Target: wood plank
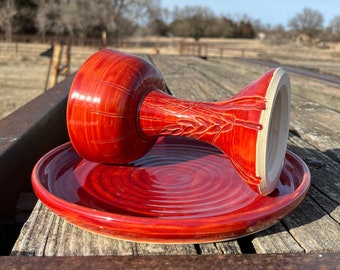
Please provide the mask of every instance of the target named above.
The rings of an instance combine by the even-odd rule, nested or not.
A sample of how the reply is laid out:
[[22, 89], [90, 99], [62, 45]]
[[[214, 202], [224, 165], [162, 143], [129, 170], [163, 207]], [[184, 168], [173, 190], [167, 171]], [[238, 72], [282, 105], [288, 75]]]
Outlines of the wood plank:
[[[312, 185], [316, 188], [317, 192], [328, 198], [336, 204], [340, 204], [340, 177], [339, 179], [340, 171], [340, 167], [339, 163], [328, 157], [326, 154], [319, 151], [315, 148], [303, 140], [296, 136], [290, 136], [289, 139], [288, 149], [289, 149], [295, 153], [307, 163], [311, 172]], [[318, 201], [321, 205], [322, 200]]]
[[[298, 89], [303, 87], [308, 90], [311, 87], [325, 89], [324, 82], [316, 80], [311, 80], [314, 83], [310, 86], [305, 77], [293, 74], [289, 74], [291, 78], [292, 97], [291, 122], [291, 129], [294, 130], [305, 140], [334, 159], [340, 162], [340, 153], [338, 149], [340, 149], [340, 113], [308, 100], [308, 96], [303, 98], [295, 94]], [[203, 73], [207, 80], [212, 81], [228, 91], [228, 93], [225, 98], [229, 97], [230, 92], [234, 95], [238, 93], [241, 89], [251, 82], [256, 79], [268, 70], [268, 68], [260, 65], [250, 64], [228, 59], [226, 60], [218, 60], [206, 61], [196, 58], [188, 58], [188, 66], [190, 66], [199, 72]], [[328, 86], [338, 90], [335, 84], [327, 84]], [[164, 63], [159, 63], [163, 68]], [[217, 100], [221, 95], [216, 96]]]
[[115, 256], [138, 255], [157, 255], [161, 254], [166, 255], [194, 255], [198, 253], [193, 245], [171, 245], [138, 243], [115, 239], [95, 234], [76, 227], [64, 220], [54, 214], [39, 201], [38, 201], [30, 217], [23, 227], [20, 235], [11, 252], [11, 256], [102, 256], [111, 255]]
[[[196, 58], [190, 57], [183, 57], [179, 58], [169, 57], [165, 57], [153, 56], [151, 61], [162, 71], [162, 75], [166, 82], [168, 88], [173, 95], [179, 98], [200, 101], [216, 101], [226, 97], [231, 97], [231, 95], [228, 91], [206, 77], [203, 73], [196, 70], [196, 66], [191, 64], [196, 62]], [[202, 254], [231, 254], [240, 253], [241, 251], [239, 244], [236, 240], [213, 244], [204, 244], [199, 246]]]
[[[204, 60], [193, 57], [179, 57], [181, 58], [157, 56], [152, 56], [152, 61], [160, 70], [168, 88], [173, 96], [183, 99], [198, 101], [215, 101], [233, 96], [227, 90], [209, 78], [206, 77], [205, 74], [197, 70], [198, 62], [200, 61], [204, 62]], [[175, 68], [172, 69], [173, 65]]]
[[340, 203], [337, 202], [333, 200], [328, 197], [328, 194], [325, 194], [322, 192], [317, 188], [311, 188], [309, 192], [309, 194], [313, 199], [322, 209], [328, 213], [330, 217], [340, 224]]
[[[307, 200], [295, 211], [280, 223], [250, 238], [256, 252], [261, 253], [307, 252], [325, 250], [340, 251], [337, 242], [331, 244], [330, 240], [338, 238], [339, 224], [339, 182], [334, 180], [340, 175], [339, 164], [297, 136], [292, 136], [289, 143], [292, 150], [302, 156], [305, 161], [312, 160], [312, 165], [319, 164], [318, 168], [312, 166], [313, 187]], [[152, 255], [169, 254], [173, 255], [220, 254], [236, 254], [242, 252], [242, 240], [236, 240], [217, 243], [194, 245], [158, 245], [134, 243], [110, 238], [93, 234], [77, 228], [53, 214], [38, 202], [28, 221], [23, 228], [19, 238], [12, 251], [12, 255], [58, 256], [89, 255]], [[179, 58], [158, 56], [152, 56], [151, 60], [159, 66], [171, 92], [176, 96], [188, 99], [214, 101], [229, 97], [233, 93], [250, 82], [251, 77], [257, 78], [260, 71], [253, 66], [241, 72], [239, 67], [223, 64], [218, 64], [190, 57], [183, 57]], [[326, 230], [321, 230], [325, 226], [331, 226]], [[332, 125], [328, 126], [332, 131]], [[293, 113], [292, 118], [296, 117]]]
[[198, 245], [199, 250], [199, 254], [203, 255], [222, 254], [240, 254], [243, 252], [242, 251], [239, 244], [237, 240], [232, 240], [230, 241], [224, 241], [215, 243], [211, 243], [203, 244]]
[[[287, 65], [280, 65], [284, 68], [291, 74], [293, 78], [297, 75], [299, 83], [294, 87], [294, 93], [305, 99], [316, 102], [326, 107], [336, 111], [340, 113], [340, 94], [338, 90], [338, 85], [340, 82], [340, 78], [334, 75], [330, 75], [325, 73], [321, 73], [307, 69]], [[265, 61], [257, 59], [245, 59], [239, 58], [238, 61], [250, 64], [251, 63], [255, 63], [259, 65], [265, 66], [269, 68], [275, 68], [281, 66], [276, 63]]]
[[[303, 206], [313, 210], [302, 219], [297, 214], [293, 215], [294, 218], [286, 219], [286, 223], [279, 224], [256, 235], [253, 242], [256, 252], [262, 252], [266, 253], [271, 252], [294, 252], [324, 250], [340, 250], [336, 242], [330, 243], [331, 239], [339, 237], [340, 229], [332, 216], [338, 216], [338, 207], [332, 209], [338, 201], [340, 192], [339, 187], [339, 182], [334, 181], [340, 172], [333, 169], [338, 167], [338, 164], [333, 162], [333, 166], [325, 168], [313, 175], [320, 179], [317, 185], [327, 196], [320, 194], [319, 190], [312, 189], [313, 193], [323, 197], [323, 201], [328, 203], [323, 209], [316, 205], [314, 199], [307, 200], [297, 213], [306, 211]], [[179, 69], [178, 73], [186, 74], [190, 68], [204, 74], [208, 80], [220, 83], [220, 92], [222, 92], [226, 84], [228, 89], [240, 89], [242, 82], [246, 83], [247, 76], [254, 77], [260, 76], [260, 70], [252, 68], [236, 67], [234, 62], [230, 67], [225, 61], [224, 66], [199, 59], [191, 58], [186, 58], [188, 64], [185, 71]], [[292, 100], [292, 125], [297, 125], [298, 119], [302, 119], [306, 120], [300, 126], [305, 129], [318, 127], [320, 135], [325, 130], [336, 137], [339, 129], [337, 124], [340, 118], [338, 113], [317, 104], [314, 105], [314, 112], [315, 116], [311, 117], [303, 109], [299, 110], [295, 108], [303, 108], [305, 104], [310, 104], [310, 101], [306, 101], [297, 96], [293, 95]], [[326, 136], [310, 142], [315, 144], [313, 145], [327, 147], [333, 150], [338, 144], [338, 140], [331, 140]], [[311, 244], [308, 244], [308, 238], [313, 237], [315, 232], [320, 241], [315, 241]], [[297, 138], [293, 143], [300, 139], [300, 145], [292, 147], [296, 150], [300, 147], [304, 148], [312, 146], [305, 144], [301, 146], [302, 139]], [[322, 230], [319, 235], [316, 232], [325, 226], [329, 226], [329, 230]], [[185, 93], [185, 88], [180, 87], [178, 91], [180, 94]], [[316, 160], [319, 158], [309, 154], [309, 158]], [[163, 67], [166, 63], [154, 61]], [[303, 239], [302, 234], [310, 234]], [[287, 231], [285, 228], [290, 226], [291, 231]], [[316, 148], [313, 152], [321, 154]], [[327, 159], [327, 156], [323, 155], [323, 159]], [[325, 119], [331, 119], [332, 121], [325, 121]], [[212, 93], [217, 90], [213, 88]], [[167, 80], [167, 73], [164, 78]], [[301, 226], [303, 229], [296, 229]], [[335, 125], [330, 125], [333, 121]], [[326, 209], [330, 210], [328, 213]]]
[[[312, 178], [312, 185], [308, 196], [302, 204], [290, 215], [283, 220], [291, 233], [297, 239], [308, 253], [316, 249], [321, 250], [325, 250], [340, 251], [340, 227], [339, 223], [340, 209], [340, 167], [339, 163], [334, 161], [326, 155], [318, 151], [303, 140], [293, 135], [289, 140], [295, 145], [290, 149], [295, 152], [308, 163], [310, 160], [317, 161], [316, 166], [312, 162], [309, 166]], [[298, 221], [303, 222], [302, 226], [295, 223]]]
[[312, 78], [305, 76], [296, 76], [301, 79], [295, 81], [298, 81], [294, 90], [296, 94], [303, 98], [307, 98], [309, 100], [320, 104], [330, 109], [335, 111], [340, 112], [340, 94], [338, 90], [338, 84]]
[[297, 96], [292, 97], [292, 102], [291, 115], [292, 113], [291, 125], [292, 129], [303, 139], [308, 142], [319, 150], [327, 153], [328, 157], [329, 156], [340, 163], [340, 113], [329, 109], [314, 102], [309, 101]]
[[257, 254], [276, 253], [297, 253], [304, 252], [304, 250], [294, 238], [290, 234], [282, 223], [281, 221], [273, 226], [265, 230], [255, 234], [252, 241], [255, 250]]
[[[312, 186], [307, 197], [298, 208], [282, 220], [284, 226], [294, 238], [305, 252], [328, 251], [340, 251], [340, 231], [339, 218], [340, 214], [339, 197], [339, 180], [338, 178], [340, 165], [315, 150], [309, 149], [304, 141], [297, 137], [291, 136], [290, 141], [289, 148], [298, 154], [304, 159], [313, 157], [316, 158], [324, 158], [323, 162], [329, 161], [330, 165], [320, 168], [310, 167], [312, 178]], [[270, 252], [274, 249], [270, 244], [273, 238], [265, 236], [268, 232], [264, 231], [255, 235], [256, 237], [253, 241], [256, 251], [263, 253]]]
[[304, 249], [307, 252], [316, 252], [314, 251], [323, 252], [330, 251], [335, 252], [339, 252], [340, 248], [340, 225], [336, 222], [324, 211], [317, 204], [311, 197], [307, 196], [300, 206], [283, 220], [284, 223], [292, 235]]
[[15, 221], [22, 224], [27, 221], [28, 217], [29, 219], [30, 214], [34, 208], [37, 201], [37, 199], [36, 195], [32, 192], [30, 192], [20, 193], [19, 198], [16, 207], [15, 215], [14, 217]]
[[[181, 98], [191, 98], [187, 95], [188, 81], [192, 82], [191, 75], [196, 69], [197, 74], [194, 82], [189, 84], [194, 87], [200, 77], [201, 86], [202, 85], [209, 80], [209, 85], [205, 85], [206, 89], [205, 92], [210, 92], [211, 96], [209, 95], [201, 96], [199, 100], [207, 101], [211, 100], [213, 96], [220, 98], [228, 96], [229, 98], [230, 94], [224, 87], [224, 83], [227, 79], [221, 79], [223, 86], [219, 83], [217, 84], [215, 79], [211, 80], [211, 73], [221, 72], [221, 68], [219, 66], [217, 72], [215, 65], [212, 65], [206, 61], [199, 59], [186, 57], [179, 60], [188, 63], [187, 66], [183, 63], [180, 65], [181, 69], [176, 69], [176, 80], [173, 79], [174, 73], [163, 73], [164, 78], [172, 92], [177, 96]], [[254, 245], [256, 252], [270, 253], [275, 252], [281, 253], [286, 252], [302, 252], [303, 250], [291, 235], [287, 232], [280, 232], [283, 230], [275, 231], [275, 230], [279, 225], [274, 228], [274, 232], [269, 229], [262, 234], [262, 241], [253, 241], [253, 243], [248, 243], [248, 245]], [[169, 61], [164, 62], [158, 57], [153, 58], [156, 65], [162, 70], [168, 70], [168, 65], [172, 67], [172, 61], [179, 61], [176, 59], [169, 59]], [[224, 74], [228, 78], [232, 78], [237, 82], [246, 80], [243, 74], [234, 74], [234, 68], [229, 71], [223, 70]], [[209, 254], [209, 247], [205, 247], [201, 250]], [[266, 248], [259, 246], [261, 245], [267, 245]], [[180, 74], [186, 74], [184, 76]]]
[[35, 99], [30, 102], [15, 112], [0, 121], [0, 216], [8, 215], [15, 212], [16, 203], [20, 193], [31, 190], [30, 177], [33, 166], [40, 157], [49, 150], [58, 145], [68, 140], [65, 119], [66, 103], [68, 91], [73, 77], [70, 77]]
[[[109, 238], [97, 235], [95, 236], [90, 233], [81, 230], [55, 216], [39, 202], [25, 226], [12, 251], [12, 255], [22, 255], [27, 252], [36, 256], [71, 255], [120, 255], [173, 254], [195, 254], [199, 253], [206, 254], [231, 254], [240, 253], [241, 250], [237, 241], [228, 241], [215, 245], [211, 244], [191, 245], [158, 245], [134, 243]], [[192, 82], [200, 86], [202, 96], [198, 98], [206, 98], [204, 89], [212, 90], [212, 84], [203, 77], [193, 71], [188, 76], [192, 78]], [[189, 81], [175, 80], [176, 86], [185, 89]], [[186, 91], [187, 97], [193, 98], [198, 95], [194, 92]], [[178, 65], [185, 66], [185, 62], [176, 61]], [[220, 89], [215, 84], [216, 92]], [[29, 238], [29, 242], [27, 244], [27, 238]], [[175, 73], [170, 76], [176, 76]], [[40, 222], [36, 222], [40, 219]]]
[[52, 213], [39, 200], [30, 217], [22, 229], [21, 233], [14, 246], [11, 253], [12, 256], [94, 256], [101, 256], [112, 255], [116, 256], [137, 255], [180, 255], [215, 254], [239, 254], [241, 251], [236, 241], [228, 241], [215, 244], [206, 244], [196, 245], [186, 244], [182, 245], [158, 244], [138, 243], [115, 239], [91, 233], [76, 227]]
[[33, 269], [37, 270], [42, 269], [139, 269], [238, 269], [288, 269], [292, 270], [297, 269], [339, 269], [340, 253], [316, 253], [314, 254], [272, 254], [260, 255], [256, 254], [240, 255], [216, 255], [194, 256], [112, 256], [98, 257], [94, 256], [68, 257], [0, 257], [0, 263], [3, 269]]
[[[255, 249], [257, 253], [267, 253], [275, 250], [281, 253], [288, 252], [285, 246], [290, 243], [286, 235], [293, 236], [297, 244], [288, 249], [292, 251], [301, 249], [305, 252], [328, 251], [339, 252], [340, 248], [340, 230], [339, 219], [340, 213], [339, 182], [340, 168], [339, 164], [320, 152], [313, 148], [301, 139], [295, 136], [290, 136], [288, 148], [297, 154], [306, 161], [309, 159], [318, 160], [323, 164], [327, 164], [327, 166], [319, 167], [310, 166], [312, 181], [312, 185], [308, 195], [299, 207], [281, 221], [280, 228], [276, 229], [277, 225], [262, 232], [255, 234], [253, 242]], [[278, 239], [278, 235], [283, 233], [284, 237]], [[273, 229], [275, 233], [271, 235]]]

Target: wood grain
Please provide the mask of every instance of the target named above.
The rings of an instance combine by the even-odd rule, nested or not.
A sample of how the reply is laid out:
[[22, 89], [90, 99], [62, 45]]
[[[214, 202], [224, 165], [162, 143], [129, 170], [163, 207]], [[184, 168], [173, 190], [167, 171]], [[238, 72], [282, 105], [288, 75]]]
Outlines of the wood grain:
[[99, 257], [95, 256], [49, 257], [42, 258], [36, 257], [4, 257], [0, 258], [0, 265], [5, 269], [64, 269], [137, 269], [208, 269], [212, 268], [217, 269], [283, 269], [291, 270], [298, 269], [339, 269], [340, 254], [336, 253], [313, 253], [301, 256], [301, 254], [269, 254], [261, 255], [257, 254], [239, 255], [230, 255], [226, 256], [216, 255], [194, 256], [193, 255], [173, 256], [105, 256]]
[[0, 197], [0, 216], [4, 216], [14, 212], [20, 193], [31, 190], [30, 177], [33, 166], [40, 157], [49, 150], [58, 145], [68, 140], [66, 129], [65, 117], [66, 101], [69, 87], [73, 77], [69, 78], [27, 104], [12, 114], [0, 121], [0, 186], [3, 191]]
[[[292, 108], [291, 134], [289, 141], [289, 149], [298, 154], [309, 166], [312, 176], [312, 186], [306, 199], [295, 211], [274, 226], [254, 235], [236, 240], [200, 245], [161, 245], [141, 244], [112, 239], [86, 232], [71, 225], [57, 217], [38, 202], [28, 221], [25, 225], [12, 251], [12, 255], [31, 255], [40, 256], [55, 255], [59, 256], [78, 255], [115, 255], [132, 255], [129, 260], [125, 257], [117, 257], [117, 263], [126, 263], [125, 258], [132, 266], [142, 262], [152, 264], [158, 260], [159, 264], [165, 263], [167, 257], [149, 257], [144, 261], [142, 256], [139, 263], [134, 255], [181, 255], [176, 262], [186, 265], [205, 265], [209, 268], [212, 264], [225, 266], [229, 263], [255, 266], [261, 263], [269, 263], [272, 267], [284, 265], [288, 270], [301, 265], [307, 269], [318, 265], [322, 267], [327, 264], [339, 268], [339, 260], [338, 255], [340, 251], [339, 241], [340, 229], [339, 221], [340, 217], [340, 167], [338, 158], [340, 146], [339, 133], [339, 113], [300, 96], [293, 91], [296, 86], [308, 88], [308, 81], [303, 77], [295, 75], [292, 78]], [[240, 63], [232, 59], [218, 60], [212, 59], [204, 60], [192, 57], [178, 57], [158, 55], [148, 58], [159, 67], [170, 91], [175, 97], [201, 101], [213, 101], [225, 99], [233, 95], [268, 69], [258, 65]], [[265, 253], [265, 257], [259, 256], [250, 262], [250, 257], [242, 255], [208, 257], [212, 254], [239, 254], [243, 252]], [[317, 254], [327, 251], [335, 252], [329, 257]], [[323, 83], [319, 81], [313, 81], [313, 86]], [[296, 255], [283, 255], [283, 253], [299, 253]], [[188, 256], [198, 254], [204, 254], [207, 256]], [[199, 260], [207, 260], [205, 264]]]

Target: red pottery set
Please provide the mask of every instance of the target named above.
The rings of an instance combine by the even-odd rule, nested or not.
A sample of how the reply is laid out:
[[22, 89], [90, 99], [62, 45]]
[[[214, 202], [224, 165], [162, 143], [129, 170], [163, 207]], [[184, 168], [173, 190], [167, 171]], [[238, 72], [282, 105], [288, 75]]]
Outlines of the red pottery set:
[[310, 186], [310, 175], [308, 169], [301, 159], [287, 150], [290, 114], [290, 84], [288, 76], [281, 68], [271, 70], [247, 86], [234, 97], [220, 102], [196, 102], [178, 99], [165, 93], [165, 84], [158, 70], [145, 59], [108, 49], [100, 51], [89, 58], [78, 71], [70, 90], [67, 107], [67, 126], [71, 142], [55, 148], [39, 160], [32, 173], [33, 187], [38, 197], [53, 211], [73, 224], [96, 233], [133, 241], [161, 243], [194, 243], [226, 240], [256, 232], [270, 226], [286, 215], [302, 201]]

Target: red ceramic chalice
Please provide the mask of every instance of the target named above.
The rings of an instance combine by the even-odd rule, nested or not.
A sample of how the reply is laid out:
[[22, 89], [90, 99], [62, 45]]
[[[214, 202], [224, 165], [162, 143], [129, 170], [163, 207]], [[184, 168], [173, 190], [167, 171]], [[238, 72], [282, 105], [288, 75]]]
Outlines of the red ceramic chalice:
[[72, 145], [79, 155], [88, 160], [100, 163], [124, 164], [135, 160], [145, 155], [152, 147], [159, 136], [184, 136], [207, 142], [217, 147], [229, 158], [235, 169], [244, 180], [260, 194], [265, 195], [273, 191], [277, 185], [285, 158], [290, 118], [290, 84], [288, 75], [280, 68], [272, 70], [247, 86], [237, 95], [227, 100], [219, 102], [194, 102], [179, 99], [164, 93], [165, 86], [159, 71], [149, 62], [138, 57], [107, 49], [98, 52], [89, 58], [78, 71], [71, 88], [67, 106], [67, 126]]

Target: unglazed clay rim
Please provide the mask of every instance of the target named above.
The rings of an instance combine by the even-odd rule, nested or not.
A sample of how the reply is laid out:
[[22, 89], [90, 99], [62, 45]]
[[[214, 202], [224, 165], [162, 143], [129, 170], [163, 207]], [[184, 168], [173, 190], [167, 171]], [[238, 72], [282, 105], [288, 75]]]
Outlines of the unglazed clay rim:
[[260, 123], [262, 127], [258, 134], [256, 149], [256, 174], [261, 180], [260, 185], [258, 186], [260, 194], [266, 195], [273, 191], [276, 186], [283, 167], [287, 145], [290, 121], [290, 82], [288, 74], [281, 68], [277, 68], [274, 73], [268, 88], [265, 98], [267, 102], [266, 104], [266, 108], [261, 115]]

